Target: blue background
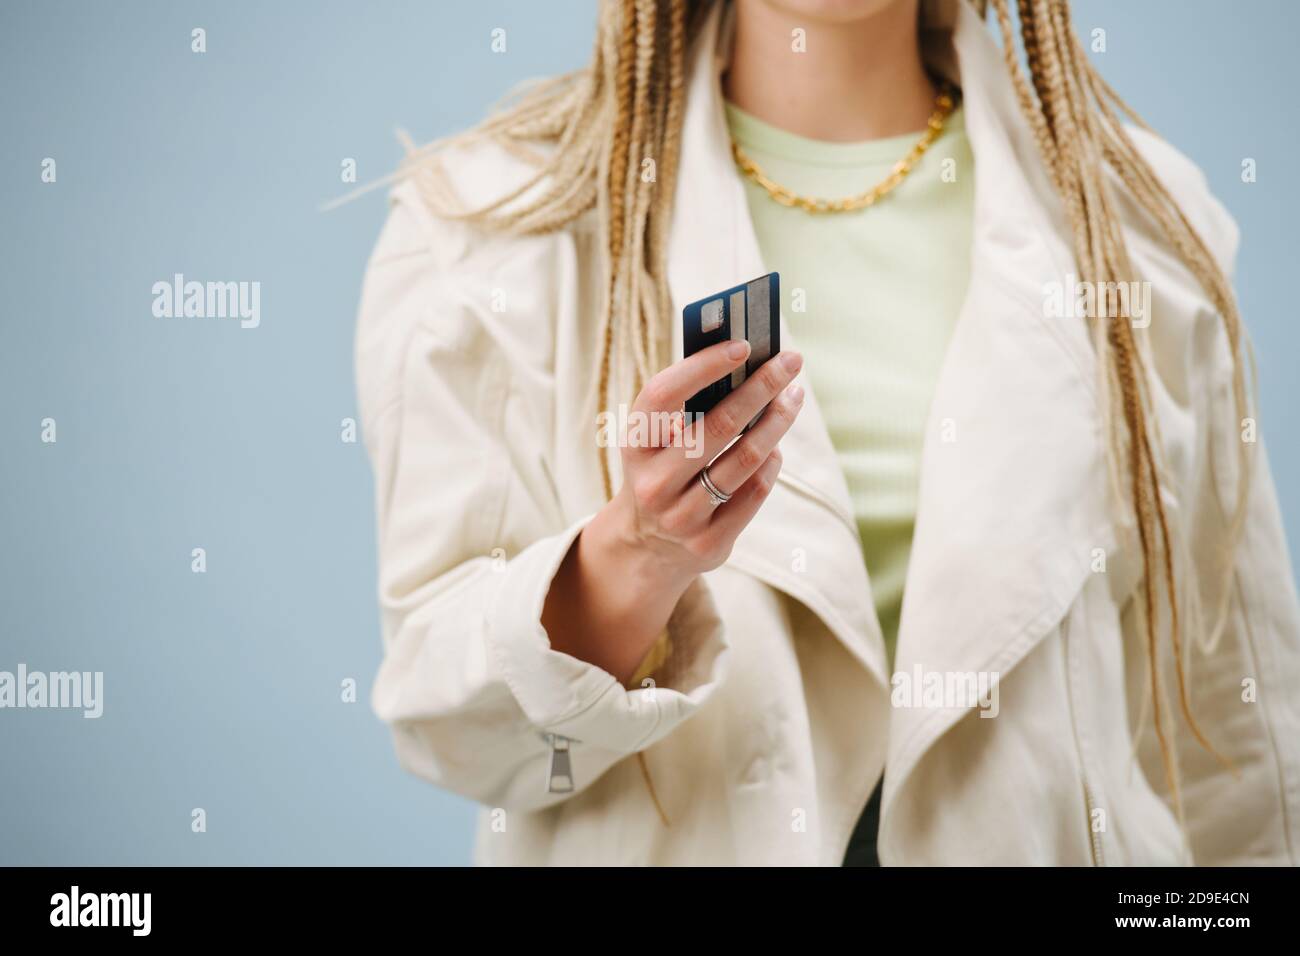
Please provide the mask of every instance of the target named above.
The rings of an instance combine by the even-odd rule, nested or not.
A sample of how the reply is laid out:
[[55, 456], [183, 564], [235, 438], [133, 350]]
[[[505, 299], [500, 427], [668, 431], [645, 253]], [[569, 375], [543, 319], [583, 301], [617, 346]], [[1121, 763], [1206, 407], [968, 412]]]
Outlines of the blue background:
[[[408, 864], [469, 862], [474, 807], [402, 772], [367, 697], [380, 658], [370, 474], [363, 446], [340, 441], [340, 420], [356, 416], [351, 361], [353, 322], [363, 267], [385, 213], [382, 191], [326, 214], [319, 205], [343, 193], [340, 162], [355, 157], [362, 183], [386, 175], [397, 161], [396, 126], [422, 141], [469, 125], [520, 79], [577, 67], [590, 55], [594, 2], [136, 2], [82, 2], [6, 3], [0, 10], [0, 276], [5, 294], [0, 362], [0, 430], [4, 483], [0, 506], [0, 669], [105, 671], [106, 711], [98, 721], [71, 711], [0, 710], [0, 862], [55, 864]], [[1244, 232], [1237, 284], [1260, 357], [1264, 422], [1294, 554], [1300, 540], [1300, 445], [1291, 412], [1300, 400], [1292, 282], [1296, 280], [1297, 125], [1285, 109], [1295, 80], [1300, 11], [1288, 0], [1225, 4], [1211, 0], [1091, 0], [1075, 3], [1080, 33], [1104, 26], [1109, 50], [1095, 59], [1142, 116], [1200, 165]], [[179, 272], [194, 279], [262, 282], [262, 327], [245, 331], [229, 319], [155, 320], [150, 286]], [[207, 53], [190, 53], [190, 30], [207, 28]], [[40, 442], [40, 421], [57, 419], [58, 444]], [[1257, 159], [1259, 182], [1240, 182], [1240, 161]], [[490, 52], [492, 28], [507, 29], [508, 53]], [[190, 572], [192, 548], [207, 549], [208, 573]], [[40, 182], [42, 158], [57, 160], [57, 184]], [[360, 701], [341, 703], [340, 682], [355, 678]], [[207, 833], [190, 832], [193, 807], [207, 810]]]

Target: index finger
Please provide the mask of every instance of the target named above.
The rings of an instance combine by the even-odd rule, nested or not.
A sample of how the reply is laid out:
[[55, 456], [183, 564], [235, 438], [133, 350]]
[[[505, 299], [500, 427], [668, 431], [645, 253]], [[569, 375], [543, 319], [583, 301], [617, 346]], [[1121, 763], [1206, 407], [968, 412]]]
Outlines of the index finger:
[[679, 412], [687, 399], [729, 373], [747, 359], [750, 351], [749, 343], [742, 340], [718, 343], [686, 357], [662, 370], [650, 379], [642, 389], [634, 404], [634, 409], [643, 412]]

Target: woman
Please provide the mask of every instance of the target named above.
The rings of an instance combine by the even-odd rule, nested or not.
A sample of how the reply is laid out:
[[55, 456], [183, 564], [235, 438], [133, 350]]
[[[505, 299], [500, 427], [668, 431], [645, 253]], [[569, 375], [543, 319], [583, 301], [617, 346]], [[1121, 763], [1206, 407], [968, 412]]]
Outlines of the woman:
[[[357, 339], [360, 404], [376, 473], [385, 654], [373, 695], [407, 769], [483, 804], [477, 854], [485, 863], [790, 864], [1028, 864], [1295, 863], [1300, 840], [1299, 612], [1273, 488], [1253, 419], [1245, 342], [1229, 283], [1237, 230], [1191, 163], [1139, 125], [1085, 61], [1063, 0], [1022, 0], [1017, 14], [1028, 67], [1018, 63], [1007, 0], [992, 0], [1003, 48], [984, 26], [982, 3], [899, 0], [608, 0], [590, 69], [540, 86], [472, 132], [411, 155], [367, 276]], [[687, 398], [745, 360], [723, 344], [681, 360], [681, 307], [774, 269], [783, 275], [782, 352], [710, 413], [651, 444], [600, 442], [612, 415], [674, 416]]]

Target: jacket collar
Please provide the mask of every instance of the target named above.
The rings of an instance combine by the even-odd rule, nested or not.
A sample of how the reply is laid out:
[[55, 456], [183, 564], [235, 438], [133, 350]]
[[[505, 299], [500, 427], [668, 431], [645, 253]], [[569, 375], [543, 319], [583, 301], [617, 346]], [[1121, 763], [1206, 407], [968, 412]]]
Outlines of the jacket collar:
[[[1091, 549], [1112, 547], [1096, 400], [1096, 362], [1083, 323], [1047, 317], [1043, 297], [1048, 283], [1065, 281], [1072, 259], [1062, 214], [1020, 111], [999, 50], [982, 19], [961, 0], [937, 0], [925, 7], [926, 42], [934, 64], [962, 84], [968, 135], [975, 155], [976, 190], [970, 284], [934, 395], [922, 460], [918, 510], [898, 642], [896, 670], [1008, 672], [1063, 616], [1089, 573]], [[780, 486], [736, 544], [731, 563], [806, 603], [887, 687], [884, 655], [842, 472], [810, 386], [809, 399], [783, 445], [785, 462]], [[694, 53], [669, 254], [669, 280], [677, 316], [686, 303], [780, 266], [763, 263], [740, 181], [731, 161], [720, 82], [729, 38], [726, 11], [715, 9]], [[964, 708], [892, 710], [881, 851], [888, 851], [890, 805], [924, 752], [966, 712]], [[808, 551], [807, 573], [791, 573], [791, 553]], [[680, 323], [674, 322], [674, 354], [681, 355]], [[782, 343], [797, 347], [782, 316]]]
[[[800, 381], [807, 391], [804, 408], [781, 445], [785, 459], [779, 484], [760, 513], [738, 540], [728, 563], [801, 600], [818, 613], [849, 651], [883, 683], [887, 681], [884, 645], [871, 601], [869, 586], [845, 480], [811, 387], [801, 372]], [[668, 275], [673, 304], [673, 356], [682, 355], [681, 312], [687, 303], [768, 272], [749, 215], [744, 189], [732, 161], [720, 82], [730, 49], [730, 4], [716, 3], [693, 49], [682, 142], [682, 153], [668, 251]], [[784, 313], [780, 318], [782, 346], [795, 348]]]

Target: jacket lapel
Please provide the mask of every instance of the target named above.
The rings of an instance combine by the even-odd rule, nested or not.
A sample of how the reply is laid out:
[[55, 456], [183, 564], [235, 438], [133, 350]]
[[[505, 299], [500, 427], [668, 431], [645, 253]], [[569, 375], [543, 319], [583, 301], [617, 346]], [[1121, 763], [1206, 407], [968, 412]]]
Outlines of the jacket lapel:
[[[798, 378], [808, 394], [802, 411], [782, 443], [784, 461], [781, 479], [763, 508], [739, 538], [728, 563], [793, 596], [816, 612], [848, 649], [885, 687], [887, 680], [883, 641], [870, 596], [870, 590], [844, 476], [810, 386], [802, 372]], [[668, 253], [668, 275], [674, 310], [672, 355], [682, 356], [681, 310], [687, 303], [771, 271], [763, 262], [742, 185], [732, 163], [720, 81], [730, 43], [728, 5], [716, 4], [693, 49], [681, 160]], [[781, 342], [785, 348], [799, 348], [781, 315]]]
[[[895, 671], [1007, 673], [1061, 620], [1088, 575], [1094, 547], [1113, 551], [1097, 410], [1095, 360], [1084, 322], [1047, 316], [1045, 291], [1072, 273], [1072, 256], [1058, 202], [1023, 121], [998, 48], [983, 21], [963, 2], [940, 0], [926, 8], [932, 62], [961, 82], [977, 180], [970, 285], [934, 396], [923, 452], [917, 520], [904, 600]], [[883, 646], [842, 471], [810, 387], [809, 400], [782, 446], [785, 458], [781, 483], [737, 543], [730, 563], [807, 604], [886, 689], [889, 685]], [[741, 183], [731, 163], [720, 84], [728, 40], [725, 12], [716, 8], [694, 51], [669, 257], [669, 278], [676, 316], [686, 303], [769, 271], [762, 259]], [[883, 848], [893, 799], [923, 755], [969, 708], [899, 708], [892, 711], [882, 825]], [[673, 322], [674, 355], [682, 354], [680, 322]], [[782, 344], [798, 348], [782, 316]]]
[[[1004, 677], [1063, 618], [1091, 570], [1093, 549], [1115, 550], [1097, 402], [1096, 361], [1083, 320], [1049, 317], [1045, 304], [1049, 283], [1064, 284], [1073, 267], [1058, 202], [1024, 123], [999, 50], [981, 19], [963, 2], [943, 9], [953, 22], [952, 42], [964, 91], [968, 134], [975, 154], [976, 200], [971, 283], [934, 397], [922, 459], [918, 512], [902, 613], [896, 670], [900, 672], [988, 673]], [[899, 852], [890, 825], [891, 808], [921, 758], [970, 708], [897, 708], [892, 713], [880, 846], [887, 857]]]

